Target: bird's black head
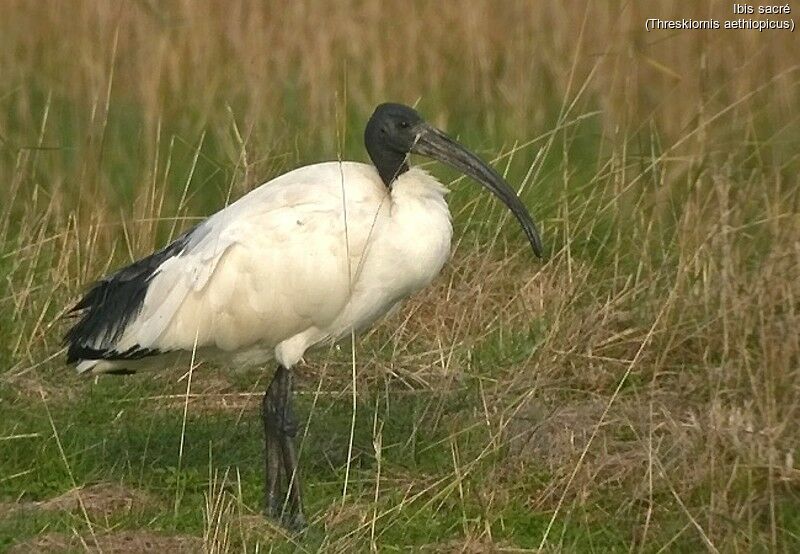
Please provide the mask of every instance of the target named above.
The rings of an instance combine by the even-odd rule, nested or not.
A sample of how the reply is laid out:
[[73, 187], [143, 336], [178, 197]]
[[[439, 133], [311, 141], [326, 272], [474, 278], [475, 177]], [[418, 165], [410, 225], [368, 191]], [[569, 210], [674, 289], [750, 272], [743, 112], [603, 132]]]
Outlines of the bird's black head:
[[405, 105], [394, 103], [383, 103], [378, 106], [366, 125], [364, 138], [367, 151], [385, 184], [389, 186], [396, 178], [408, 169], [407, 159], [418, 137], [419, 126], [423, 121], [422, 117], [413, 109]]
[[522, 226], [536, 255], [541, 257], [542, 247], [538, 232], [527, 210], [515, 193], [497, 172], [473, 153], [438, 129], [426, 123], [414, 109], [397, 103], [385, 103], [378, 106], [368, 122], [365, 131], [365, 146], [384, 184], [389, 188], [396, 178], [408, 170], [408, 157], [412, 153], [430, 157], [448, 165], [470, 176], [494, 194], [511, 210]]

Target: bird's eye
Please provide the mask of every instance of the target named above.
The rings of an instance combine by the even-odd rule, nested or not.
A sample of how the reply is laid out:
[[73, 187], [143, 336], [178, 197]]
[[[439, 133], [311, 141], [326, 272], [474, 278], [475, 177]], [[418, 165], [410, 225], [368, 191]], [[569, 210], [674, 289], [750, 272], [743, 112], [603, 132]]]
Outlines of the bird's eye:
[[403, 120], [399, 122], [399, 127], [403, 129], [406, 129], [410, 127], [410, 123], [407, 121]]

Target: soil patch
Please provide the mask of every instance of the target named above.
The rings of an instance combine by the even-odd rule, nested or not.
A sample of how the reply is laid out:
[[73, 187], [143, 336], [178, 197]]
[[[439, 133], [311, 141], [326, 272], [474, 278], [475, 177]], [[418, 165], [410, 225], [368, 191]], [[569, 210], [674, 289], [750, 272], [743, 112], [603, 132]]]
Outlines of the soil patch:
[[53, 498], [41, 501], [14, 503], [0, 503], [0, 517], [7, 516], [20, 511], [38, 510], [43, 511], [73, 511], [80, 512], [82, 504], [91, 519], [106, 518], [119, 513], [125, 513], [158, 505], [158, 501], [151, 495], [143, 491], [127, 487], [120, 483], [110, 483], [106, 482], [73, 489]]
[[141, 553], [194, 553], [203, 551], [203, 542], [201, 538], [189, 535], [163, 535], [150, 532], [137, 530], [138, 531], [123, 531], [99, 535], [78, 537], [61, 533], [46, 533], [18, 543], [9, 550], [9, 554], [29, 554], [45, 552], [51, 553], [74, 552], [102, 552], [106, 554]]

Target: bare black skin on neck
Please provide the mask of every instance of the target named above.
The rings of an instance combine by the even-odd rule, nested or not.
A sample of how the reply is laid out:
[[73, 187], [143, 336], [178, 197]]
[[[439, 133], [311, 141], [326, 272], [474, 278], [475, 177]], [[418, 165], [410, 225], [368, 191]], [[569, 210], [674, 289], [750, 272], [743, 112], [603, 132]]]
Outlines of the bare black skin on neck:
[[415, 129], [424, 119], [412, 108], [400, 104], [390, 103], [385, 103], [378, 106], [366, 125], [364, 136], [366, 149], [384, 184], [389, 188], [393, 181], [408, 170], [408, 157], [417, 138], [417, 133]]

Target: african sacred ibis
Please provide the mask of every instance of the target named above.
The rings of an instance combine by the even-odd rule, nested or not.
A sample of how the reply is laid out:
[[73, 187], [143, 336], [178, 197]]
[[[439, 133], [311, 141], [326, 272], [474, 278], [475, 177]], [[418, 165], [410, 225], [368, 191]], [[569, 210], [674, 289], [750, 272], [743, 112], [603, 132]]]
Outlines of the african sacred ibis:
[[452, 232], [451, 217], [445, 200], [446, 188], [425, 171], [407, 165], [410, 153], [431, 157], [464, 172], [497, 196], [516, 216], [537, 256], [541, 256], [541, 242], [533, 221], [516, 194], [491, 167], [442, 132], [426, 123], [414, 109], [398, 104], [380, 104], [366, 124], [364, 140], [373, 165], [354, 162], [328, 162], [302, 167], [269, 181], [192, 228], [168, 246], [98, 281], [73, 309], [80, 319], [66, 334], [67, 363], [76, 363], [79, 373], [125, 373], [160, 364], [182, 352], [232, 365], [261, 364], [273, 359], [279, 364], [263, 400], [266, 453], [266, 512], [272, 516], [282, 515], [281, 467], [285, 476], [288, 511], [284, 522], [291, 527], [304, 525], [295, 441], [297, 425], [292, 406], [292, 369], [310, 347], [341, 339], [363, 329], [434, 279], [449, 256]]

